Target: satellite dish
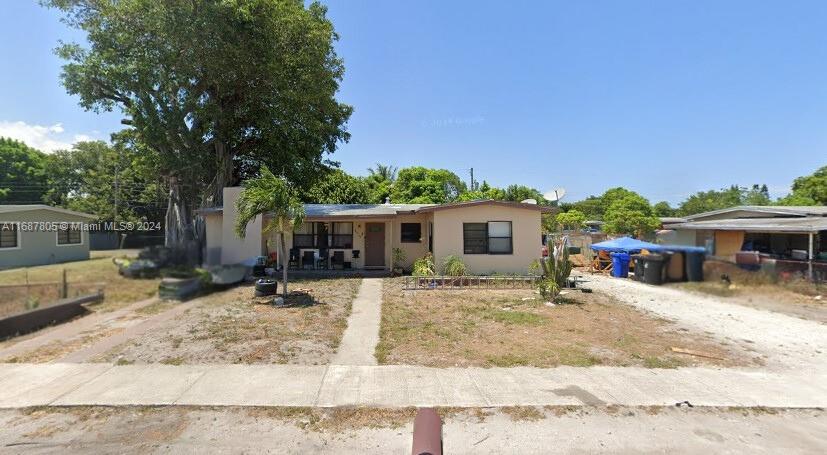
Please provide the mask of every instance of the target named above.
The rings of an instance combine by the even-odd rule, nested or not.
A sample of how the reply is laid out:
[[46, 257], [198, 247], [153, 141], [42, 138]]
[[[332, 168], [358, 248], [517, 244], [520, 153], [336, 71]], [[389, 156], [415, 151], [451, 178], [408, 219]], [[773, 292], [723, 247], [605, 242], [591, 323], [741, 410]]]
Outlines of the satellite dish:
[[547, 200], [552, 202], [556, 202], [562, 199], [566, 193], [566, 189], [561, 187], [548, 191], [542, 196]]

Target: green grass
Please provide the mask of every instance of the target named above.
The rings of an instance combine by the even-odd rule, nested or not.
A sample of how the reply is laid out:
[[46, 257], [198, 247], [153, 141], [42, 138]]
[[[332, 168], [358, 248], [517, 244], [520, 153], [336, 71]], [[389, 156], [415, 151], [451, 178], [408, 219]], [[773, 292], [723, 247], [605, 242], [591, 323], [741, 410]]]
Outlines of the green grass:
[[70, 295], [75, 291], [91, 292], [102, 286], [104, 291], [105, 301], [96, 307], [97, 310], [112, 310], [157, 295], [159, 279], [131, 279], [120, 276], [117, 268], [110, 258], [100, 258], [87, 260], [48, 265], [12, 269], [0, 271], [0, 284], [31, 284], [57, 282], [61, 282], [64, 269], [69, 285]]

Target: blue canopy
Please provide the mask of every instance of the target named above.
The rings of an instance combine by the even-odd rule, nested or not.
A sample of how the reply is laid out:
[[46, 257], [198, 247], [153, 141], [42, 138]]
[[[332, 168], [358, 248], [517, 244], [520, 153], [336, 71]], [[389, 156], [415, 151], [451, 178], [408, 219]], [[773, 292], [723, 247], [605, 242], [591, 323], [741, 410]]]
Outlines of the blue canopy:
[[643, 249], [652, 250], [658, 248], [660, 245], [655, 244], [631, 238], [632, 237], [622, 237], [615, 239], [605, 241], [590, 245], [592, 250], [599, 251], [618, 252], [635, 253], [639, 252]]

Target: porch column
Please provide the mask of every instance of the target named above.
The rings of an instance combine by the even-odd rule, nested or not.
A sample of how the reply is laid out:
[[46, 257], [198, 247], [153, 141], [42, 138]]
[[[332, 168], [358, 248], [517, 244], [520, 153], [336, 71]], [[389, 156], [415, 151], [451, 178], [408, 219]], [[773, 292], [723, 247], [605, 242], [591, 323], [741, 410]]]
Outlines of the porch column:
[[811, 281], [814, 277], [813, 272], [814, 247], [814, 233], [810, 232], [809, 234], [808, 257], [808, 276]]

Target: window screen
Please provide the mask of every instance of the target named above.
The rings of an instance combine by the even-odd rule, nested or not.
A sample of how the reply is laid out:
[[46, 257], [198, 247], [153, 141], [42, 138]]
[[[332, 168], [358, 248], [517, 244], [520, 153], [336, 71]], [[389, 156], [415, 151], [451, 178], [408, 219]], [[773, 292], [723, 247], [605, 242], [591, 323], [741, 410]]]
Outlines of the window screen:
[[81, 231], [76, 228], [70, 227], [67, 229], [62, 229], [57, 231], [57, 245], [64, 245], [81, 244]]
[[293, 241], [293, 248], [314, 248], [315, 238], [314, 233], [315, 223], [304, 223], [294, 230]]
[[464, 254], [487, 254], [487, 227], [486, 223], [463, 223], [463, 232]]
[[353, 240], [353, 222], [338, 222], [332, 223], [331, 242], [331, 248], [335, 248], [348, 249], [352, 248]]
[[17, 226], [16, 224], [8, 223], [4, 223], [0, 228], [0, 248], [14, 248], [18, 247]]
[[408, 243], [417, 243], [421, 242], [421, 223], [401, 223], [401, 242]]

